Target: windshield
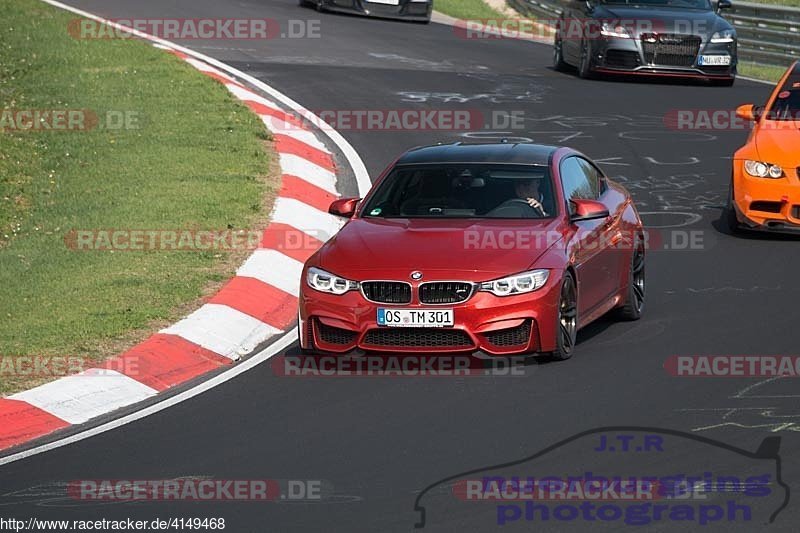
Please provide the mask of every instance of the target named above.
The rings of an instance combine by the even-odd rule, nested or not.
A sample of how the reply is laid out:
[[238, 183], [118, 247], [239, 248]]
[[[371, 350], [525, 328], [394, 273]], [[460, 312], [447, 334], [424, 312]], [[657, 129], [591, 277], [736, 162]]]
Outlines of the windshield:
[[364, 217], [402, 218], [549, 218], [556, 214], [556, 205], [553, 186], [547, 167], [539, 166], [468, 164], [442, 164], [431, 166], [397, 166], [382, 183], [362, 211]]
[[781, 88], [767, 114], [767, 120], [784, 121], [800, 121], [800, 69], [796, 72], [789, 76]]
[[709, 0], [601, 0], [600, 4], [609, 5], [625, 5], [651, 7], [657, 8], [659, 7], [692, 9], [705, 10], [711, 10], [712, 6]]

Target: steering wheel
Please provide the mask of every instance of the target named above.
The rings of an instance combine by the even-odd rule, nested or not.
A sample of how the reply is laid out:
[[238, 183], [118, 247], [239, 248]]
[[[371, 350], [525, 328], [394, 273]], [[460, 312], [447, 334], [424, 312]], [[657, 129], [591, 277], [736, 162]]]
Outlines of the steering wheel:
[[520, 203], [531, 209], [535, 210], [539, 212], [544, 216], [546, 216], [544, 210], [543, 205], [540, 201], [540, 207], [534, 207], [529, 204], [527, 199], [517, 198], [512, 199], [508, 200], [502, 204], [501, 203], [501, 207], [507, 204], [510, 205], [515, 205], [518, 203]]
[[[505, 201], [487, 214], [497, 216], [504, 211], [514, 211], [509, 214], [517, 214], [522, 216], [522, 218], [536, 218], [545, 216], [543, 208], [534, 208], [529, 205], [526, 199], [518, 198], [513, 198]], [[534, 217], [525, 215], [537, 215]]]

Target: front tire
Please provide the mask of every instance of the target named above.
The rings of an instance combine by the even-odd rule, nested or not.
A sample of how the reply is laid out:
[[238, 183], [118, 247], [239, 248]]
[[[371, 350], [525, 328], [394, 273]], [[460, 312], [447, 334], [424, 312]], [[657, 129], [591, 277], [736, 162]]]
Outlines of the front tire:
[[554, 50], [553, 55], [553, 68], [557, 71], [562, 72], [568, 69], [568, 64], [564, 61], [563, 54], [563, 42], [561, 37], [559, 33], [556, 33], [553, 46]]
[[299, 5], [302, 7], [306, 7], [311, 8], [319, 12], [323, 11], [321, 0], [299, 0]]
[[619, 309], [619, 318], [631, 321], [640, 319], [644, 310], [646, 291], [645, 262], [645, 247], [643, 239], [638, 239], [633, 252], [629, 271], [627, 296], [623, 307]]
[[591, 49], [588, 41], [584, 39], [581, 43], [580, 59], [578, 69], [578, 74], [581, 79], [592, 79], [594, 75], [592, 68]]
[[559, 361], [567, 360], [572, 356], [576, 342], [577, 334], [577, 289], [574, 277], [570, 272], [566, 272], [563, 278], [559, 302], [556, 341], [557, 349], [550, 354], [552, 358]]

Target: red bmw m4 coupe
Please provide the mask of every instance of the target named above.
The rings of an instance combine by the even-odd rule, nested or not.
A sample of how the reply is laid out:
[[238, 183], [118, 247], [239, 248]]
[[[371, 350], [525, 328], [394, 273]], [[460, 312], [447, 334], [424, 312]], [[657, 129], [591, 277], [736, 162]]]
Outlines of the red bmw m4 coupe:
[[416, 148], [405, 153], [384, 171], [365, 198], [340, 199], [331, 204], [330, 213], [350, 219], [339, 233], [320, 248], [305, 264], [301, 281], [298, 340], [305, 353], [390, 352], [444, 353], [481, 351], [490, 355], [546, 354], [564, 360], [573, 354], [578, 330], [613, 309], [623, 320], [639, 319], [645, 303], [645, 238], [641, 220], [626, 189], [607, 178], [589, 158], [570, 148], [527, 144], [453, 144]]

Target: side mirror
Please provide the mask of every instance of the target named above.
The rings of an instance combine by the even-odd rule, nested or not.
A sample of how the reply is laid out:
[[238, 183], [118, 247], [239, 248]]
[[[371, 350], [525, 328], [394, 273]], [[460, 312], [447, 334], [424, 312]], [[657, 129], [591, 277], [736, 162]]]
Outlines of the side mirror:
[[736, 110], [736, 116], [743, 119], [753, 121], [758, 121], [764, 109], [760, 106], [755, 106], [751, 104], [740, 105]]
[[570, 202], [574, 208], [569, 221], [574, 222], [607, 218], [611, 215], [605, 205], [601, 202], [595, 200], [575, 199], [577, 200], [570, 200]]
[[724, 9], [729, 9], [733, 7], [733, 6], [730, 0], [719, 0], [717, 4], [717, 8], [716, 11], [718, 12]]
[[331, 214], [347, 218], [351, 218], [355, 213], [356, 207], [361, 198], [342, 198], [344, 199], [339, 199], [331, 203], [328, 212]]

